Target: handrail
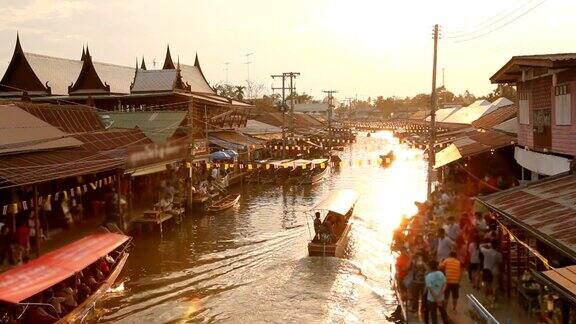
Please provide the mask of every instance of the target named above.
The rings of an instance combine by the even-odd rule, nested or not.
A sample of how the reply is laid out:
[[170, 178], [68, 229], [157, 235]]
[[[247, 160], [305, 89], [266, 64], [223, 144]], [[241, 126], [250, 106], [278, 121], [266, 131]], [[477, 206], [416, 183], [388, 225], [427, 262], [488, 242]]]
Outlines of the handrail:
[[496, 320], [492, 314], [482, 305], [474, 295], [470, 294], [466, 294], [466, 298], [467, 298], [469, 303], [473, 310], [475, 310], [477, 314], [483, 318], [490, 324], [500, 324], [500, 322]]

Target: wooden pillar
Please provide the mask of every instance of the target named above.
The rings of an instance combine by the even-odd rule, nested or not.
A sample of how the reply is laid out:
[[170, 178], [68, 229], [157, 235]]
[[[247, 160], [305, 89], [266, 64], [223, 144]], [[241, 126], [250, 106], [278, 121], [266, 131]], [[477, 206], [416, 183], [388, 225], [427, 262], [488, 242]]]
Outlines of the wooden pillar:
[[123, 231], [125, 231], [125, 224], [124, 213], [122, 212], [121, 203], [121, 193], [122, 185], [121, 187], [123, 173], [121, 169], [119, 169], [117, 173], [117, 186], [116, 191], [117, 189], [117, 202], [118, 214], [119, 228]]
[[39, 209], [38, 198], [38, 190], [37, 185], [34, 185], [34, 217], [34, 224], [35, 228], [36, 236], [35, 248], [37, 256], [40, 256], [40, 242], [42, 238], [40, 226], [39, 213], [40, 207]]

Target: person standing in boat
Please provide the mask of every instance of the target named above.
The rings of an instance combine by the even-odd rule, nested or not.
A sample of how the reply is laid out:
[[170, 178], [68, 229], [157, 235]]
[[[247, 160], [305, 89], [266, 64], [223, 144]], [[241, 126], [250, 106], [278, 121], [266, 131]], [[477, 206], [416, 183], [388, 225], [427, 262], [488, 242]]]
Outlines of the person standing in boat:
[[320, 212], [316, 212], [315, 215], [314, 223], [314, 227], [315, 235], [314, 240], [319, 240], [320, 238], [321, 231], [322, 227], [322, 222], [320, 218]]

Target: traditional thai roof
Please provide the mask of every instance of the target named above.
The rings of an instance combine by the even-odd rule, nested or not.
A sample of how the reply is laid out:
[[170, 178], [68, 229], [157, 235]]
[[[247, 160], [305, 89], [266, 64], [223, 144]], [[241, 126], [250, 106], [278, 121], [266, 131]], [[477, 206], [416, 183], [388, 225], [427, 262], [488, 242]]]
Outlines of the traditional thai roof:
[[180, 71], [176, 69], [163, 69], [161, 70], [139, 70], [136, 72], [134, 81], [131, 87], [131, 93], [139, 93], [162, 92], [184, 91], [191, 92], [191, 87], [183, 82]]
[[88, 47], [86, 47], [86, 50], [83, 49], [83, 54], [82, 67], [77, 79], [76, 82], [68, 87], [68, 92], [70, 95], [79, 94], [105, 94], [110, 93], [110, 86], [103, 82], [100, 78], [93, 63]]
[[142, 58], [142, 62], [140, 68], [142, 70], [147, 70], [145, 63], [144, 55]]
[[[22, 48], [18, 37], [12, 59], [0, 83], [5, 86], [0, 86], [0, 96], [20, 96], [24, 90], [31, 96], [62, 95], [68, 95], [69, 86], [74, 85], [78, 81], [84, 65], [83, 60], [77, 60], [61, 58], [25, 52]], [[110, 86], [110, 93], [125, 94], [130, 92], [130, 84], [134, 77], [134, 68], [92, 61], [93, 68], [101, 82]], [[76, 91], [81, 90], [79, 86]], [[87, 56], [85, 51], [84, 58]]]
[[167, 50], [165, 59], [164, 64], [162, 69], [174, 69], [176, 68], [173, 62], [171, 57], [169, 45], [167, 45]]

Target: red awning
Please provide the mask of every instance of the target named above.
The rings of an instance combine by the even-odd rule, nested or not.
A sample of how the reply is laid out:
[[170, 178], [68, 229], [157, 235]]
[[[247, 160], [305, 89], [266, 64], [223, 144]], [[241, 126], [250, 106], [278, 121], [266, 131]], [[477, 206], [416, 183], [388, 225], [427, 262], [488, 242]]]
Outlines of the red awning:
[[88, 236], [80, 240], [44, 255], [21, 266], [12, 269], [0, 274], [0, 300], [15, 304], [40, 292], [70, 277], [85, 268], [110, 252], [128, 240], [128, 236], [112, 233], [100, 233]]

